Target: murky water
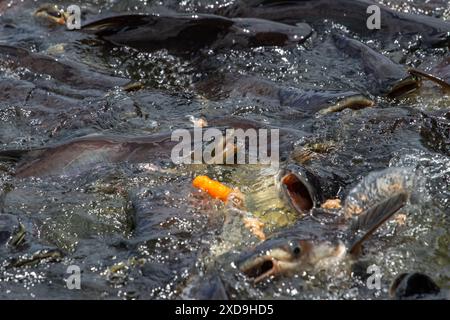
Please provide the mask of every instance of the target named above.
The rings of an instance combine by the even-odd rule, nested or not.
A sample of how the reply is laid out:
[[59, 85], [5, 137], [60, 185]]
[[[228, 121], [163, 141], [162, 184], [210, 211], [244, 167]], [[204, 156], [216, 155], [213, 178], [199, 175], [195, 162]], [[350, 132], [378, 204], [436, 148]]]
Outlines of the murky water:
[[[175, 166], [169, 159], [156, 155], [138, 162], [104, 162], [109, 150], [78, 156], [72, 170], [62, 175], [31, 177], [15, 176], [16, 162], [1, 158], [0, 164], [0, 298], [127, 299], [170, 299], [199, 297], [197, 288], [202, 279], [220, 278], [230, 298], [323, 299], [387, 299], [390, 282], [402, 272], [424, 272], [443, 288], [450, 289], [450, 93], [427, 81], [413, 94], [394, 100], [378, 96], [373, 90], [377, 80], [366, 73], [361, 62], [336, 48], [331, 37], [333, 31], [342, 32], [342, 26], [329, 21], [303, 44], [287, 47], [262, 47], [213, 51], [206, 49], [196, 55], [175, 55], [166, 50], [144, 53], [130, 48], [109, 45], [91, 36], [47, 24], [33, 17], [33, 13], [44, 1], [0, 0], [0, 45], [19, 47], [51, 58], [51, 63], [15, 60], [0, 47], [0, 146], [2, 150], [25, 150], [60, 144], [78, 137], [101, 135], [129, 139], [193, 127], [189, 116], [213, 119], [236, 116], [294, 132], [289, 140], [297, 147], [313, 150], [316, 155], [306, 164], [318, 172], [331, 173], [327, 179], [340, 182], [342, 187], [334, 197], [345, 197], [347, 191], [371, 172], [389, 167], [412, 167], [421, 180], [414, 197], [400, 211], [407, 216], [404, 222], [390, 221], [367, 243], [361, 265], [377, 264], [383, 273], [381, 290], [369, 290], [360, 278], [343, 267], [336, 272], [300, 273], [255, 284], [236, 269], [235, 260], [239, 253], [257, 244], [258, 240], [245, 232], [239, 221], [226, 222], [230, 209], [191, 187], [193, 177], [203, 174], [238, 188], [245, 194], [247, 211], [264, 222], [267, 235], [293, 224], [300, 218], [280, 197], [277, 188], [277, 170], [259, 165], [219, 166], [195, 165]], [[376, 101], [375, 107], [358, 110], [347, 110], [326, 115], [307, 115], [294, 105], [283, 105], [264, 95], [222, 94], [226, 83], [218, 81], [199, 91], [197, 83], [214, 76], [227, 74], [240, 77], [249, 76], [295, 90], [356, 91]], [[131, 13], [210, 12], [231, 1], [128, 1], [83, 1], [84, 21], [90, 21], [115, 14]], [[429, 70], [450, 56], [447, 48], [409, 50], [386, 48], [376, 41], [360, 39], [401, 65]], [[433, 15], [445, 20], [450, 18], [448, 1], [382, 1], [388, 6], [404, 11]], [[82, 270], [81, 290], [68, 290], [66, 286], [67, 268], [75, 264]], [[58, 72], [54, 61], [73, 64], [74, 77]], [[140, 90], [127, 92], [119, 88], [130, 81], [144, 84]], [[74, 1], [59, 1], [65, 7]], [[329, 146], [320, 151], [318, 145]]]

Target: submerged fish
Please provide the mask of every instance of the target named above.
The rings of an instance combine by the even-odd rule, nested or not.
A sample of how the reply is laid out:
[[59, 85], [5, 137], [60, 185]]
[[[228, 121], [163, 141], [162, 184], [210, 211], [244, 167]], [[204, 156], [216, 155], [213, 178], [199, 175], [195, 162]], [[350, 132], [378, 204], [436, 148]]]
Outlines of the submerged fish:
[[367, 75], [372, 78], [373, 87], [369, 91], [375, 94], [385, 95], [391, 98], [402, 96], [411, 93], [420, 87], [420, 78], [410, 74], [404, 67], [395, 63], [388, 58], [377, 52], [368, 46], [356, 40], [339, 35], [333, 35], [334, 42], [338, 49], [361, 62]]
[[395, 279], [391, 285], [389, 292], [391, 296], [396, 299], [449, 299], [450, 297], [445, 297], [445, 293], [441, 292], [441, 288], [428, 276], [426, 274], [418, 273], [403, 273]]
[[[367, 202], [359, 205], [362, 210], [352, 223], [347, 223], [352, 219], [345, 219], [341, 216], [323, 217], [316, 217], [308, 216], [298, 221], [293, 227], [279, 232], [249, 252], [242, 255], [237, 263], [239, 270], [257, 282], [272, 276], [286, 275], [303, 271], [330, 269], [342, 262], [348, 257], [350, 261], [354, 259], [360, 254], [363, 243], [385, 222], [407, 203], [410, 193], [408, 184], [403, 181], [397, 185], [391, 184], [391, 189], [387, 190], [379, 187], [391, 180], [404, 180], [403, 176], [407, 170], [402, 168], [391, 168], [384, 171], [369, 175], [363, 182], [356, 186], [353, 192], [368, 197]], [[367, 192], [369, 189], [379, 194]], [[343, 222], [348, 226], [344, 230]], [[412, 176], [410, 171], [408, 176]]]
[[361, 94], [353, 91], [333, 91], [303, 90], [296, 88], [285, 87], [276, 83], [250, 76], [245, 76], [222, 75], [218, 76], [213, 76], [195, 84], [196, 90], [210, 99], [234, 98], [255, 97], [260, 103], [261, 100], [277, 106], [287, 106], [306, 114], [338, 112], [347, 109], [360, 109], [373, 106], [374, 102]]
[[[174, 147], [181, 142], [172, 140], [172, 131], [148, 136], [136, 137], [95, 135], [76, 138], [57, 144], [31, 150], [8, 150], [0, 151], [0, 160], [13, 161], [19, 162], [16, 168], [15, 176], [20, 177], [62, 175], [72, 175], [87, 171], [95, 166], [122, 163], [171, 162], [171, 154]], [[271, 127], [261, 123], [240, 118], [226, 117], [227, 118], [212, 119], [209, 124], [219, 130], [234, 129], [241, 129], [245, 130], [251, 128], [255, 129]], [[305, 135], [305, 132], [288, 129], [281, 129], [280, 134], [280, 141], [279, 146], [280, 150], [289, 150], [296, 137]], [[269, 146], [273, 145], [269, 140]]]
[[[292, 0], [288, 1], [278, 0], [243, 0], [220, 10], [216, 13], [232, 17], [253, 17], [291, 24], [306, 22], [316, 26], [326, 19], [342, 24], [351, 31], [371, 38], [375, 37], [385, 43], [391, 43], [400, 38], [406, 47], [417, 42], [424, 47], [447, 47], [450, 43], [450, 23], [437, 18], [395, 11], [372, 1], [360, 0]], [[368, 13], [367, 8], [375, 3], [381, 10], [381, 29], [370, 30], [367, 26]]]
[[163, 134], [142, 138], [134, 138], [103, 136], [91, 136], [73, 139], [73, 140], [53, 146], [29, 151], [25, 150], [13, 150], [0, 152], [0, 159], [20, 159], [16, 173], [17, 177], [41, 176], [56, 175], [66, 175], [75, 174], [89, 169], [97, 165], [102, 165], [128, 161], [131, 162], [148, 162], [154, 160], [165, 160], [170, 159], [170, 151], [175, 143], [171, 141], [171, 135]]
[[249, 18], [231, 19], [215, 15], [199, 14], [190, 15], [186, 14], [173, 14], [169, 15], [128, 15], [111, 17], [90, 23], [82, 27], [80, 31], [89, 34], [93, 34], [116, 45], [129, 46], [142, 51], [152, 51], [162, 49], [166, 49], [172, 52], [183, 53], [189, 53], [207, 47], [214, 49], [227, 48], [244, 48], [260, 46], [282, 46], [304, 42], [312, 33], [311, 27], [306, 24], [300, 24], [293, 26], [265, 20]]
[[56, 24], [64, 25], [65, 24], [68, 17], [68, 15], [63, 9], [58, 7], [57, 5], [51, 4], [44, 4], [38, 8], [34, 13], [34, 16], [37, 18], [42, 19], [42, 21], [55, 23]]
[[[55, 4], [46, 3], [41, 5], [38, 9], [35, 10], [33, 14], [36, 18], [45, 23], [52, 25], [66, 25], [70, 17], [70, 13], [62, 7]], [[99, 14], [97, 10], [93, 10], [90, 4], [83, 4], [80, 9], [81, 20], [86, 21], [88, 15], [93, 15], [97, 16]]]
[[351, 186], [371, 171], [378, 170], [388, 167], [394, 153], [403, 148], [428, 149], [423, 143], [421, 131], [427, 122], [427, 118], [417, 111], [391, 107], [382, 109], [370, 108], [364, 109], [356, 113], [349, 113], [331, 114], [317, 123], [313, 128], [320, 128], [323, 137], [317, 140], [305, 140], [295, 147], [281, 167], [277, 180], [278, 186], [282, 197], [292, 210], [302, 216], [309, 212], [313, 208], [319, 208], [326, 200], [339, 198], [343, 200], [349, 194]]
[[62, 59], [56, 59], [50, 56], [39, 53], [34, 53], [22, 48], [5, 45], [0, 45], [0, 60], [6, 62], [12, 62], [14, 67], [26, 68], [37, 74], [41, 74], [48, 75], [62, 83], [67, 84], [75, 88], [84, 90], [99, 89], [108, 89], [127, 84], [130, 80], [111, 76], [97, 72], [80, 63], [69, 61]]

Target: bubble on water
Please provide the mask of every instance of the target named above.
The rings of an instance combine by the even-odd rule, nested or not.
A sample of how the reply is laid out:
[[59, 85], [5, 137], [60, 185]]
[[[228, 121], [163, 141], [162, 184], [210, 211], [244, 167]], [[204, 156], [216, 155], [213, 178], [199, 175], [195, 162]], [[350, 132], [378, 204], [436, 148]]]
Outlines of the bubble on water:
[[438, 154], [434, 154], [419, 150], [399, 150], [393, 157], [390, 163], [390, 166], [409, 166], [415, 168], [416, 172], [420, 175], [422, 183], [420, 184], [420, 188], [416, 189], [416, 194], [422, 194], [422, 199], [433, 202], [447, 210], [450, 208], [450, 158], [446, 156]]

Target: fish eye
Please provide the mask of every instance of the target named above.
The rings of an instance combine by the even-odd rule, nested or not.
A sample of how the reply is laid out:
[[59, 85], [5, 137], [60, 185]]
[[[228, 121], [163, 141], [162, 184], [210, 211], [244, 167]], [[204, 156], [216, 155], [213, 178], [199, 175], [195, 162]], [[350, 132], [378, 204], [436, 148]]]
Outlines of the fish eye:
[[62, 17], [61, 16], [61, 12], [57, 11], [48, 11], [47, 13], [51, 16], [58, 18]]
[[294, 247], [293, 252], [294, 255], [299, 255], [301, 252], [301, 248], [299, 246], [295, 246], [297, 247]]

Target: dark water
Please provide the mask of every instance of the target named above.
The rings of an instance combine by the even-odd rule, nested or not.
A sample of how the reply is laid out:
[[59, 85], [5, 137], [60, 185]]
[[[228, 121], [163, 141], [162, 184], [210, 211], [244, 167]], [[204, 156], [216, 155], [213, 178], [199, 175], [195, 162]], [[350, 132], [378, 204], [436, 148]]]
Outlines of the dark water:
[[[160, 299], [197, 298], [190, 288], [214, 263], [226, 286], [233, 287], [230, 298], [327, 299], [387, 299], [389, 283], [400, 273], [416, 271], [428, 274], [442, 287], [450, 289], [450, 135], [450, 101], [448, 93], [429, 83], [405, 98], [392, 100], [372, 94], [374, 79], [366, 75], [360, 63], [339, 51], [332, 43], [328, 32], [319, 32], [304, 44], [291, 47], [269, 47], [211, 52], [188, 56], [174, 55], [163, 49], [149, 54], [124, 47], [114, 47], [89, 36], [46, 24], [31, 15], [44, 1], [0, 1], [0, 44], [24, 48], [33, 53], [42, 53], [64, 63], [70, 61], [77, 71], [73, 79], [57, 72], [54, 64], [20, 65], [4, 54], [0, 55], [0, 142], [2, 150], [29, 149], [61, 143], [73, 138], [99, 134], [131, 138], [191, 127], [190, 116], [212, 118], [236, 116], [307, 134], [294, 138], [298, 147], [326, 143], [332, 147], [315, 162], [316, 166], [339, 168], [336, 174], [352, 186], [369, 173], [388, 166], [417, 167], [425, 182], [417, 191], [422, 201], [413, 201], [401, 210], [408, 216], [404, 225], [390, 223], [373, 238], [363, 260], [379, 266], [383, 274], [381, 291], [366, 290], [364, 283], [345, 272], [310, 274], [305, 273], [271, 280], [255, 285], [235, 269], [232, 256], [256, 243], [252, 237], [243, 242], [238, 229], [222, 230], [226, 207], [191, 188], [192, 177], [204, 174], [239, 188], [248, 197], [247, 209], [266, 224], [266, 234], [296, 222], [296, 216], [281, 200], [276, 190], [276, 171], [265, 166], [181, 166], [159, 159], [132, 164], [101, 165], [89, 158], [76, 175], [20, 178], [13, 175], [17, 165], [10, 161], [0, 161], [0, 224], [17, 236], [25, 232], [15, 245], [0, 245], [0, 298], [127, 299]], [[212, 98], [196, 89], [195, 82], [215, 74], [250, 75], [289, 88], [320, 90], [356, 91], [376, 100], [376, 107], [356, 111], [348, 110], [323, 116], [306, 116], [297, 109], [278, 105], [268, 98], [250, 95]], [[225, 5], [228, 1], [153, 1], [84, 1], [82, 7], [87, 21], [114, 14], [134, 12], [206, 12]], [[401, 65], [429, 70], [449, 56], [448, 49], [386, 50], [379, 42], [361, 39]], [[448, 21], [450, 11], [447, 1], [383, 2], [396, 9], [435, 16]], [[65, 280], [69, 265], [78, 265], [82, 271], [81, 290], [67, 290]], [[143, 89], [127, 93], [119, 87], [130, 81], [142, 82]], [[324, 30], [342, 30], [342, 26], [326, 21]], [[64, 7], [72, 1], [59, 1]]]

